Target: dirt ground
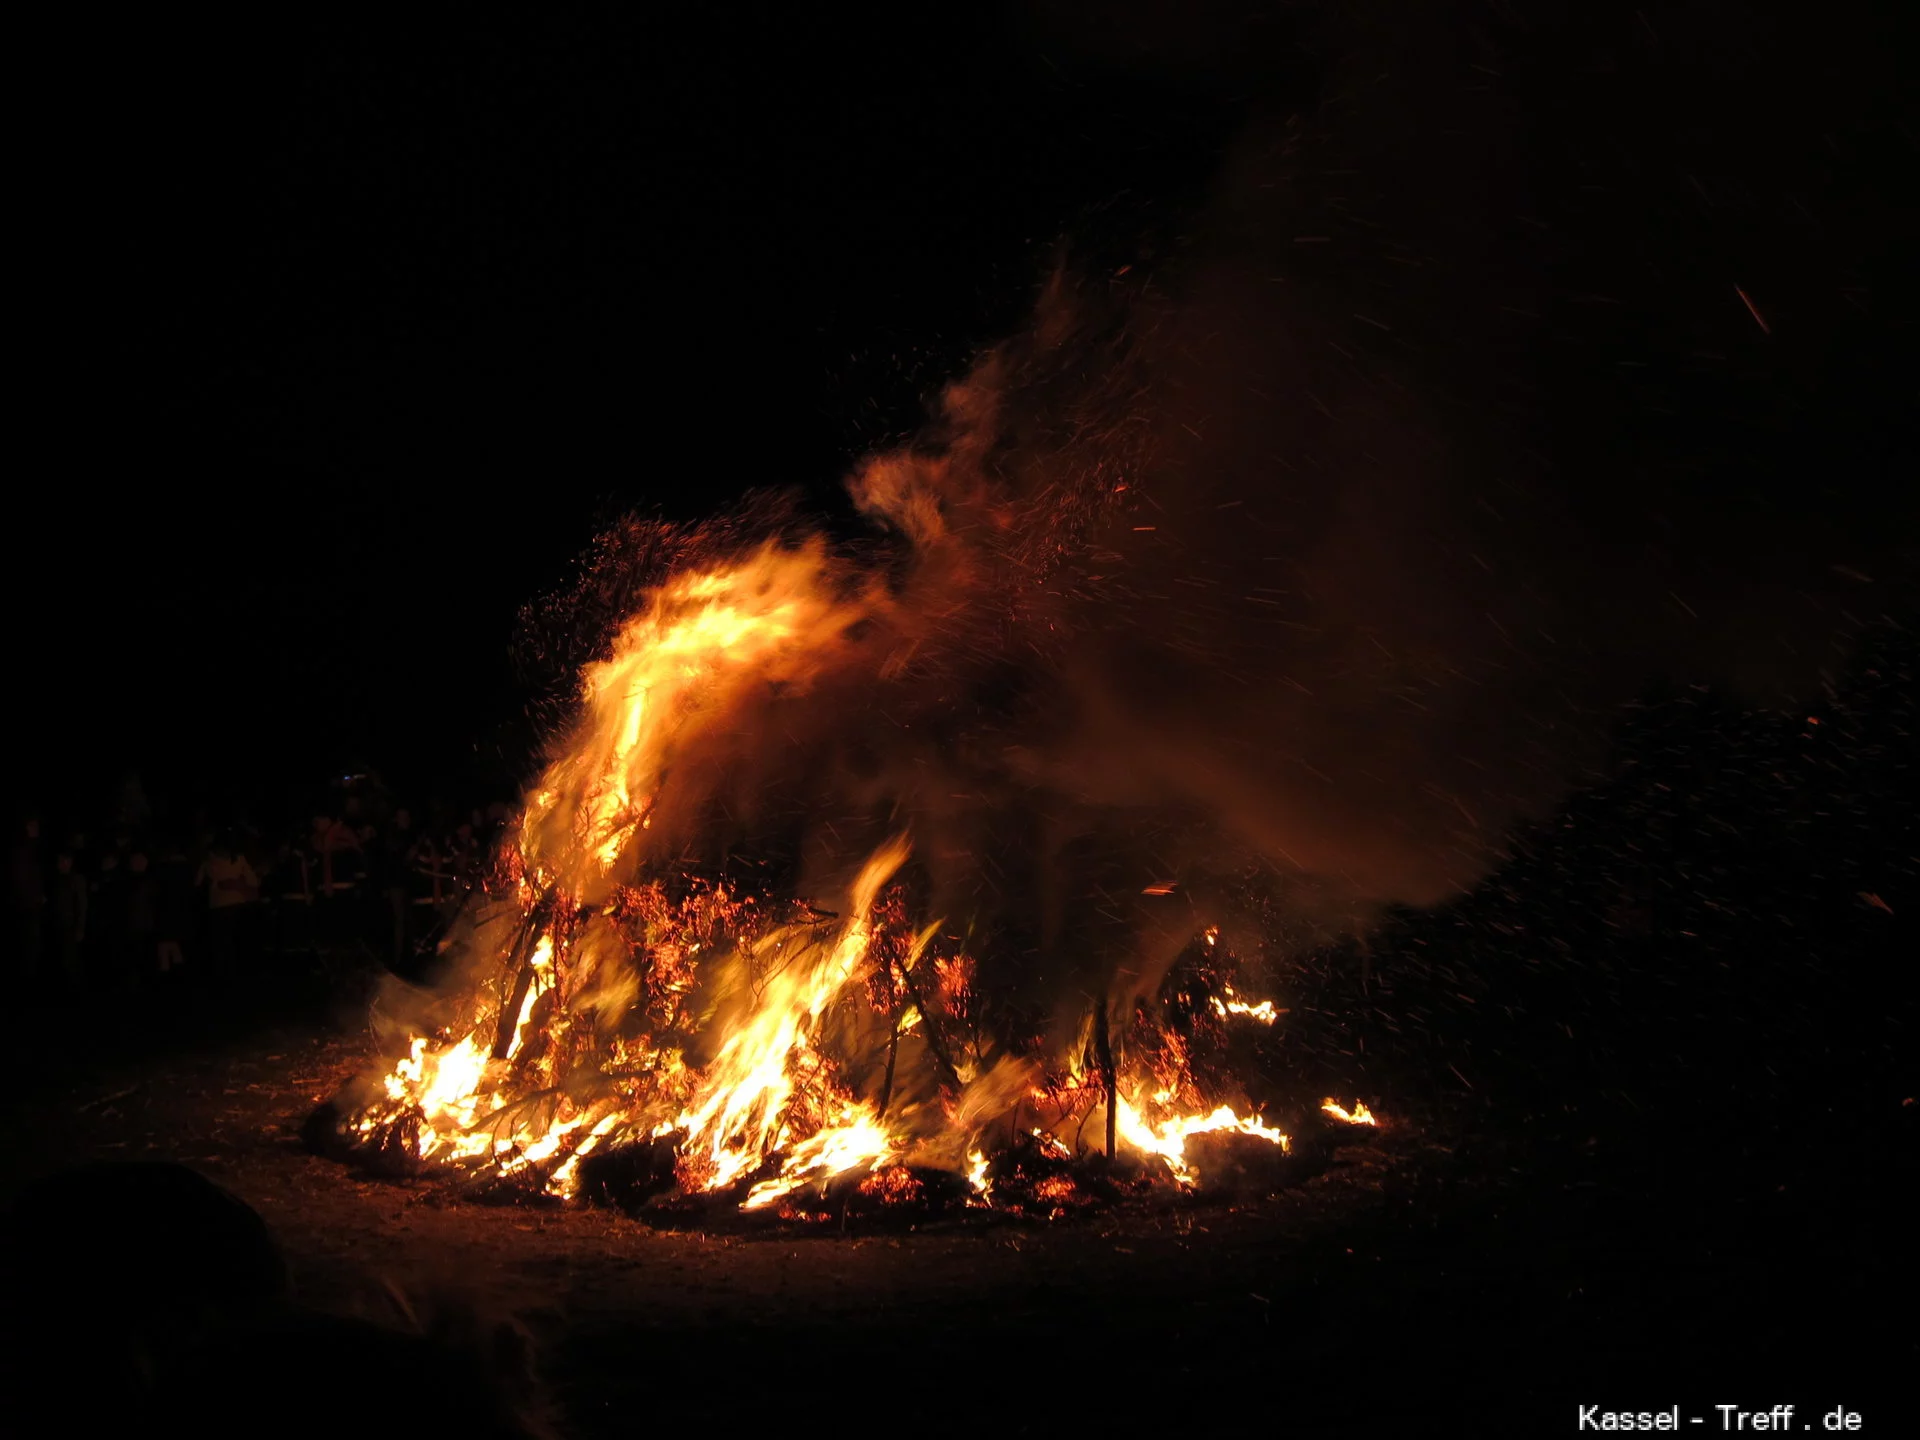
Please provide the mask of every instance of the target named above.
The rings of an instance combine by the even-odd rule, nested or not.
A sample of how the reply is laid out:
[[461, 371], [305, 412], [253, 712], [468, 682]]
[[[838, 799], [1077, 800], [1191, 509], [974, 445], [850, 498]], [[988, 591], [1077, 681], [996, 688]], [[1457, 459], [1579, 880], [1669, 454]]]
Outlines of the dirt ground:
[[[297, 1132], [308, 1111], [369, 1060], [365, 1042], [337, 1025], [302, 1019], [126, 1062], [68, 1063], [12, 1096], [13, 1181], [79, 1158], [156, 1157], [186, 1162], [255, 1206], [283, 1242], [301, 1299], [335, 1311], [380, 1316], [383, 1282], [423, 1301], [442, 1294], [525, 1323], [570, 1437], [613, 1436], [731, 1414], [810, 1434], [892, 1414], [928, 1433], [1056, 1433], [1064, 1422], [1130, 1427], [1154, 1419], [1222, 1429], [1249, 1407], [1297, 1433], [1403, 1433], [1410, 1423], [1457, 1433], [1568, 1433], [1578, 1402], [1704, 1405], [1729, 1388], [1742, 1403], [1862, 1404], [1884, 1395], [1913, 1347], [1876, 1316], [1888, 1284], [1870, 1196], [1840, 1208], [1854, 1223], [1836, 1231], [1825, 1205], [1810, 1216], [1785, 1182], [1747, 1215], [1662, 1187], [1657, 1165], [1558, 1158], [1528, 1137], [1469, 1132], [1437, 1117], [1386, 1116], [1383, 1130], [1340, 1147], [1323, 1170], [1273, 1194], [1047, 1224], [979, 1219], [898, 1233], [667, 1234], [607, 1208], [486, 1206], [452, 1200], [440, 1185], [370, 1180], [304, 1149]], [[1873, 1430], [1892, 1434], [1884, 1397]]]

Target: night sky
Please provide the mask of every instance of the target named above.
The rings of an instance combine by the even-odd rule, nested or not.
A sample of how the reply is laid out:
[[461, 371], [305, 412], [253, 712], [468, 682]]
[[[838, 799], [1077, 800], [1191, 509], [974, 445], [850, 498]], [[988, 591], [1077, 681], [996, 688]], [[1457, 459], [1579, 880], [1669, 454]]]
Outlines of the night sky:
[[[308, 783], [347, 763], [372, 763], [411, 787], [506, 786], [525, 763], [524, 682], [508, 660], [517, 608], [560, 582], [601, 523], [628, 506], [697, 518], [753, 487], [794, 485], [841, 513], [840, 479], [864, 451], [901, 437], [973, 350], [1021, 326], [1058, 240], [1088, 269], [1146, 262], [1182, 244], [1233, 141], [1254, 118], [1316, 113], [1328, 69], [1368, 33], [1315, 7], [1135, 6], [1020, 6], [825, 14], [789, 7], [580, 7], [505, 20], [457, 13], [122, 19], [58, 48], [32, 148], [43, 187], [25, 423], [31, 442], [15, 488], [16, 788], [48, 801], [131, 760], [165, 786]], [[1657, 497], [1736, 549], [1749, 541], [1728, 497], [1739, 494], [1776, 518], [1752, 545], [1839, 525], [1801, 558], [1817, 571], [1908, 533], [1912, 499], [1888, 488], [1910, 460], [1910, 221], [1892, 183], [1914, 140], [1892, 100], [1893, 27], [1863, 5], [1820, 11], [1818, 34], [1774, 30], [1738, 4], [1685, 5], [1652, 26], [1630, 5], [1445, 7], [1464, 41], [1456, 78], [1504, 86], [1522, 195], [1462, 198], [1551, 226], [1554, 243], [1524, 261], [1561, 306], [1545, 324], [1564, 341], [1526, 359], [1542, 431], [1619, 481], [1618, 525], [1643, 524], [1649, 458], [1690, 450], [1696, 489]], [[1379, 127], [1445, 127], [1445, 86], [1391, 101]]]

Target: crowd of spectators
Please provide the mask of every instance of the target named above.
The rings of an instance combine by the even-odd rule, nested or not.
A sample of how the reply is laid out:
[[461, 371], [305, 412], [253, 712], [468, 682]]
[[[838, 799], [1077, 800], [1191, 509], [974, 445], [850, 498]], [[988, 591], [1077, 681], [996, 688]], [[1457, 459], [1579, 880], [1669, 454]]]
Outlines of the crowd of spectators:
[[186, 816], [151, 801], [137, 777], [129, 775], [117, 803], [84, 814], [25, 807], [17, 812], [10, 847], [8, 960], [15, 984], [44, 994], [140, 994], [201, 987], [239, 989], [271, 978], [385, 968], [410, 977], [421, 973], [466, 894], [479, 881], [512, 807], [409, 806], [371, 774], [348, 774], [272, 806], [197, 807]]

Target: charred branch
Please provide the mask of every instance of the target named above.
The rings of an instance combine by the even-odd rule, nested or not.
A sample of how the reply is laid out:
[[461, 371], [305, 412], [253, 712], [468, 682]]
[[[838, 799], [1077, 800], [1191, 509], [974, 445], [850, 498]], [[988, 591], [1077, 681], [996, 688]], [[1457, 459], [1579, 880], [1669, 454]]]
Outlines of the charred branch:
[[[942, 1086], [956, 1092], [963, 1087], [952, 1054], [940, 1029], [935, 1013], [929, 1008], [919, 987], [910, 972], [903, 972], [901, 977], [914, 1006], [922, 1017], [922, 1026], [928, 1046], [938, 1068]], [[891, 1054], [889, 1060], [889, 1073], [892, 1067]]]

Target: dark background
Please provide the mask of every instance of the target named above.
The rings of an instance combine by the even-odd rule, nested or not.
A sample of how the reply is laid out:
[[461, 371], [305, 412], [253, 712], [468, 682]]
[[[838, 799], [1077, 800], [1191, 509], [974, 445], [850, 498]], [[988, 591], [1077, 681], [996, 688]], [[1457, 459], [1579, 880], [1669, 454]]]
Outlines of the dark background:
[[[29, 363], [11, 534], [19, 790], [41, 796], [133, 761], [162, 789], [310, 779], [345, 764], [375, 764], [405, 783], [509, 788], [526, 765], [525, 686], [508, 659], [517, 607], [558, 583], [601, 521], [629, 505], [698, 517], [754, 485], [800, 485], [830, 510], [852, 461], [913, 428], [923, 399], [982, 345], [1020, 325], [1059, 238], [1102, 265], [1175, 248], [1248, 116], [1314, 112], [1322, 78], [1387, 12], [1305, 6], [1039, 6], [811, 14], [775, 7], [590, 7], [505, 19], [444, 12], [205, 19], [144, 14], [48, 40], [34, 133]], [[1910, 456], [1905, 206], [1894, 181], [1914, 136], [1894, 99], [1895, 24], [1866, 5], [1824, 10], [1794, 30], [1744, 6], [1711, 2], [1648, 18], [1627, 5], [1444, 6], [1512, 96], [1528, 212], [1559, 224], [1549, 259], [1571, 342], [1536, 362], [1542, 429], [1630, 474], [1648, 448], [1697, 450], [1698, 493], [1670, 498], [1710, 514], [1729, 483], [1786, 497], [1884, 536], [1905, 524], [1892, 483]], [[1699, 355], [1709, 362], [1636, 375], [1634, 357]], [[1428, 96], [1382, 125], [1443, 125]], [[1764, 305], [1765, 335], [1736, 300], [1735, 282]]]

